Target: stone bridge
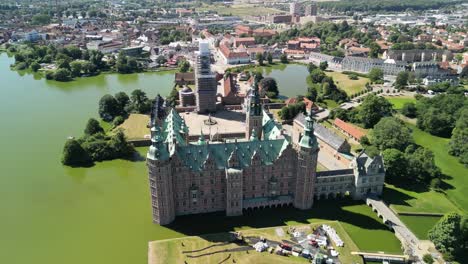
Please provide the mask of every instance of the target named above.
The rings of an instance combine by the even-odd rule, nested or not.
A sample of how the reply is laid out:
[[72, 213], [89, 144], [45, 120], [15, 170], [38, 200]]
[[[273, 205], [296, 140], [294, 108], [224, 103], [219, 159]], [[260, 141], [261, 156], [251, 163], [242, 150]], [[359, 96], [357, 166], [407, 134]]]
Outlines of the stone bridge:
[[366, 204], [372, 208], [374, 212], [376, 212], [379, 217], [383, 219], [383, 223], [387, 225], [391, 229], [395, 232], [395, 234], [402, 244], [407, 254], [413, 256], [418, 256], [421, 260], [423, 255], [419, 256], [420, 250], [420, 242], [418, 238], [410, 231], [398, 217], [380, 198], [370, 196], [366, 198]]

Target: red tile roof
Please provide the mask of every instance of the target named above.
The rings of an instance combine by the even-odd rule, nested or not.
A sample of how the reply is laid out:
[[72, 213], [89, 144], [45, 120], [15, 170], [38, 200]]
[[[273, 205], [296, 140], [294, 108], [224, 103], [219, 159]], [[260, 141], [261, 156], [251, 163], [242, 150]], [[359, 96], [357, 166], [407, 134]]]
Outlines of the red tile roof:
[[334, 125], [336, 126], [356, 139], [359, 140], [364, 136], [366, 135], [366, 134], [355, 126], [344, 121], [338, 118], [337, 117], [334, 121]]

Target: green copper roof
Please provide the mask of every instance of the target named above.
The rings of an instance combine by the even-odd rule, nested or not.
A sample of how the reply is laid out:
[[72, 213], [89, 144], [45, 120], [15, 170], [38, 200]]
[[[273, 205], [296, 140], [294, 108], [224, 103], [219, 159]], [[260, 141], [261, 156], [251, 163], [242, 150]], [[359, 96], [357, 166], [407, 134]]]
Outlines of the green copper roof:
[[263, 117], [262, 121], [263, 133], [263, 138], [266, 139], [276, 139], [280, 137], [281, 135], [281, 126], [274, 121], [268, 114], [264, 109], [263, 112]]
[[212, 143], [203, 145], [193, 144], [189, 144], [184, 146], [180, 145], [176, 147], [176, 154], [181, 161], [190, 169], [196, 171], [202, 171], [207, 161], [211, 160], [216, 168], [221, 169], [227, 168], [229, 159], [232, 153], [234, 152], [239, 163], [239, 167], [242, 168], [250, 166], [252, 162], [252, 158], [258, 158], [262, 164], [271, 164], [280, 156], [282, 152], [289, 144], [285, 139], [280, 139], [276, 140], [271, 140], [263, 141], [259, 140], [255, 141], [245, 141], [221, 143]]
[[305, 119], [306, 123], [304, 127], [304, 134], [300, 140], [299, 144], [301, 147], [308, 148], [318, 148], [318, 144], [316, 136], [314, 135], [313, 120], [310, 113], [309, 113]]
[[162, 135], [161, 131], [157, 125], [154, 125], [151, 129], [151, 146], [150, 146], [147, 154], [147, 158], [153, 160], [165, 160], [169, 159], [169, 154], [168, 150], [167, 145], [163, 143], [163, 138], [160, 136]]
[[186, 145], [185, 137], [182, 135], [182, 131], [187, 130], [188, 133], [188, 129], [184, 128], [185, 124], [184, 120], [183, 120], [177, 112], [173, 109], [171, 109], [165, 120], [163, 124], [162, 135], [162, 137], [166, 143], [173, 142], [175, 139], [175, 142], [182, 145]]

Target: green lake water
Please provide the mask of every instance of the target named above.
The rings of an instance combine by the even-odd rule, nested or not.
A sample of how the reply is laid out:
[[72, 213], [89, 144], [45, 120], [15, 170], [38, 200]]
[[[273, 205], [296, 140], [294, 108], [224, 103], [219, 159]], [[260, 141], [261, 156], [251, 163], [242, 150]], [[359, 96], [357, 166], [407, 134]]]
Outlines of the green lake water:
[[[61, 166], [60, 160], [63, 144], [68, 136], [80, 136], [89, 117], [97, 117], [97, 102], [102, 95], [122, 91], [130, 92], [138, 88], [143, 90], [152, 98], [158, 93], [165, 95], [169, 93], [173, 82], [173, 73], [147, 73], [126, 75], [104, 74], [65, 83], [45, 80], [31, 74], [22, 74], [8, 69], [13, 60], [5, 54], [0, 54], [0, 207], [0, 263], [11, 264], [37, 263], [42, 264], [142, 264], [147, 262], [148, 241], [183, 236], [200, 227], [207, 228], [204, 220], [192, 221], [192, 217], [186, 217], [180, 221], [181, 228], [165, 228], [152, 223], [145, 162], [115, 161], [99, 163], [90, 168], [72, 168]], [[280, 88], [290, 87], [281, 94], [293, 96], [299, 93], [301, 79], [305, 85], [305, 66], [291, 65], [284, 69], [275, 69], [266, 75], [277, 77]], [[373, 228], [383, 231], [378, 236], [390, 240], [393, 249], [399, 245], [391, 232], [386, 231], [369, 209], [365, 209], [368, 215], [362, 216], [355, 212], [339, 211], [330, 213], [327, 219], [335, 219], [344, 214], [352, 220], [351, 225], [357, 230], [365, 230], [368, 221], [375, 224]], [[220, 227], [218, 232], [230, 227], [262, 226], [260, 215], [239, 219], [227, 219], [221, 216], [209, 218]], [[292, 219], [275, 218], [275, 211], [266, 220], [276, 220], [266, 225], [281, 225]], [[299, 216], [292, 216], [296, 221], [308, 223], [309, 212], [304, 212]], [[344, 225], [352, 234], [354, 240], [353, 230]], [[368, 229], [368, 234], [379, 234]], [[143, 155], [146, 148], [139, 148]], [[358, 245], [365, 245], [356, 239]]]
[[302, 95], [306, 94], [307, 90], [307, 85], [306, 78], [308, 75], [307, 67], [303, 65], [299, 64], [290, 64], [289, 65], [281, 64], [262, 68], [262, 73], [264, 77], [272, 77], [276, 79], [281, 96], [294, 97], [298, 95]]

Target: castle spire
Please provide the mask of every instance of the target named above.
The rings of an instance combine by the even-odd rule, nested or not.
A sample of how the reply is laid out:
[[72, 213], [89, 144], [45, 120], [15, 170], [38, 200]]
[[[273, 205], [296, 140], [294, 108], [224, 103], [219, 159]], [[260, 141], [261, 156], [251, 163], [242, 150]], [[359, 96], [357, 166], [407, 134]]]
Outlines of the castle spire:
[[151, 128], [151, 145], [149, 149], [147, 154], [147, 158], [153, 160], [167, 160], [169, 157], [169, 153], [167, 147], [167, 146], [163, 141], [163, 139], [161, 133], [162, 133], [158, 125], [154, 124]]
[[253, 78], [254, 78], [254, 82], [252, 86], [252, 91], [250, 95], [250, 99], [249, 114], [252, 115], [257, 116], [261, 115], [261, 107], [259, 91], [258, 82], [259, 81], [258, 74], [255, 74]]
[[250, 141], [258, 141], [258, 138], [255, 128], [253, 128], [252, 131], [250, 138]]
[[206, 143], [205, 137], [203, 133], [203, 131], [201, 128], [200, 135], [199, 139], [197, 143], [199, 144], [197, 145], [205, 145]]
[[313, 125], [314, 121], [313, 120], [311, 111], [308, 111], [305, 119], [304, 130], [304, 134], [300, 140], [299, 144], [301, 147], [310, 148], [317, 148], [318, 146], [317, 140], [314, 134], [314, 130]]

